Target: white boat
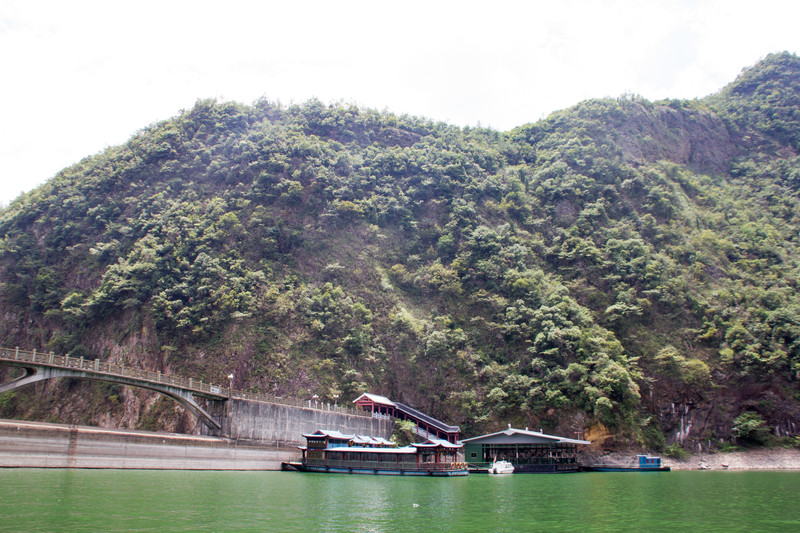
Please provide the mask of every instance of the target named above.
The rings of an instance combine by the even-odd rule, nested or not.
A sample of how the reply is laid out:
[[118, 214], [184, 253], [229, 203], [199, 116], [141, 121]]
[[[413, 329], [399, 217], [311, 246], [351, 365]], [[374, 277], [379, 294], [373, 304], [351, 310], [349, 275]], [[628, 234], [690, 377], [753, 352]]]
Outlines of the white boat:
[[489, 474], [510, 474], [514, 472], [514, 466], [510, 462], [503, 460], [498, 461], [494, 461], [490, 466], [488, 470]]

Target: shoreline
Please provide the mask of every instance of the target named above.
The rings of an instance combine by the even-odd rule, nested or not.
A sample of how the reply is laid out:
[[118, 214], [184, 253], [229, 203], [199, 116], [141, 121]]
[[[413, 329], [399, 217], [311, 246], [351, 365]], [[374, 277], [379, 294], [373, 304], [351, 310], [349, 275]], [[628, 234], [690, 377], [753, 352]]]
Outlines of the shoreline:
[[[741, 471], [772, 470], [800, 470], [800, 448], [757, 448], [753, 449], [733, 452], [695, 453], [685, 460], [681, 460], [653, 453], [648, 455], [662, 457], [662, 464], [673, 470], [718, 470]], [[631, 451], [619, 451], [599, 456], [590, 456], [586, 457], [587, 464], [600, 463], [623, 465], [632, 465], [636, 455], [646, 452], [629, 450]]]
[[750, 450], [731, 452], [725, 452], [694, 454], [684, 461], [666, 457], [662, 460], [666, 466], [670, 466], [673, 470], [800, 470], [800, 449], [794, 448], [758, 448]]
[[[281, 462], [295, 459], [299, 454], [295, 447], [271, 447], [217, 437], [165, 433], [24, 421], [0, 420], [0, 468], [19, 467], [158, 469], [197, 470], [281, 470]], [[692, 454], [686, 461], [662, 456], [663, 465], [673, 470], [718, 470], [741, 471], [772, 470], [800, 470], [800, 448], [759, 448], [742, 451]], [[629, 450], [600, 455], [590, 453], [581, 455], [581, 463], [588, 465], [599, 463], [630, 465], [641, 451]]]

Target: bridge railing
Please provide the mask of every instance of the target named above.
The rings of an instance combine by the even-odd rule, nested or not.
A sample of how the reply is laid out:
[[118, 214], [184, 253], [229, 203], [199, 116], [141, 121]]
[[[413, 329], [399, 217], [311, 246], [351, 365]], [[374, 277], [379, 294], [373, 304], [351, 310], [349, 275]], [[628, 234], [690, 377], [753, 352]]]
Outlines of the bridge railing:
[[232, 391], [234, 398], [256, 401], [260, 401], [324, 411], [337, 412], [354, 416], [358, 416], [368, 418], [372, 417], [370, 413], [362, 410], [358, 410], [342, 406], [335, 403], [323, 402], [316, 400], [307, 400], [295, 399], [239, 390]]
[[217, 398], [233, 398], [266, 402], [326, 411], [333, 411], [351, 415], [369, 417], [369, 412], [359, 411], [345, 407], [316, 400], [301, 400], [239, 390], [219, 386], [196, 379], [155, 372], [93, 359], [70, 357], [66, 355], [58, 355], [52, 352], [43, 352], [4, 348], [0, 347], [0, 359], [11, 362], [36, 364], [45, 366], [83, 370], [91, 373], [137, 379], [163, 385], [173, 386]]

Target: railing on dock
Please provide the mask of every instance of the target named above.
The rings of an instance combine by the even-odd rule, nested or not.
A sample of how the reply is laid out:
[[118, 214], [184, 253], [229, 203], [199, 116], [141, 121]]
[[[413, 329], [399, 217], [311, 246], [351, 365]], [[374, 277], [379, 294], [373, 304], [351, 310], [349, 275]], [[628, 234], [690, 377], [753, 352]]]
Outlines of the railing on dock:
[[80, 370], [99, 375], [106, 375], [134, 379], [162, 385], [172, 386], [191, 391], [200, 395], [218, 399], [239, 399], [272, 403], [282, 405], [342, 413], [353, 416], [370, 417], [370, 413], [316, 400], [302, 400], [240, 390], [216, 385], [200, 380], [145, 370], [95, 359], [87, 359], [83, 357], [70, 357], [66, 355], [58, 355], [53, 352], [42, 352], [22, 350], [18, 348], [0, 348], [0, 360], [13, 363], [17, 366], [22, 366], [26, 363], [48, 367]]
[[438, 471], [455, 470], [455, 463], [423, 463], [409, 462], [387, 461], [364, 461], [342, 460], [320, 459], [307, 459], [303, 462], [308, 466], [338, 468], [348, 468], [374, 470], [386, 470], [425, 471]]

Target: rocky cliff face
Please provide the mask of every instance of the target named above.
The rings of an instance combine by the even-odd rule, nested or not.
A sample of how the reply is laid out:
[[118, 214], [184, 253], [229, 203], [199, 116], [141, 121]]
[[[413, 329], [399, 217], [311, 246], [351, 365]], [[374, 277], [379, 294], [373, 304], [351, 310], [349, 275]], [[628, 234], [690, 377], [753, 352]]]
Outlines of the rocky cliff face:
[[733, 135], [723, 120], [715, 113], [707, 109], [697, 110], [679, 106], [635, 104], [625, 122], [620, 124], [613, 129], [614, 142], [620, 147], [625, 161], [636, 166], [661, 161], [668, 161], [703, 172], [715, 174], [727, 173], [734, 158], [744, 153], [744, 149], [739, 146], [739, 139]]

